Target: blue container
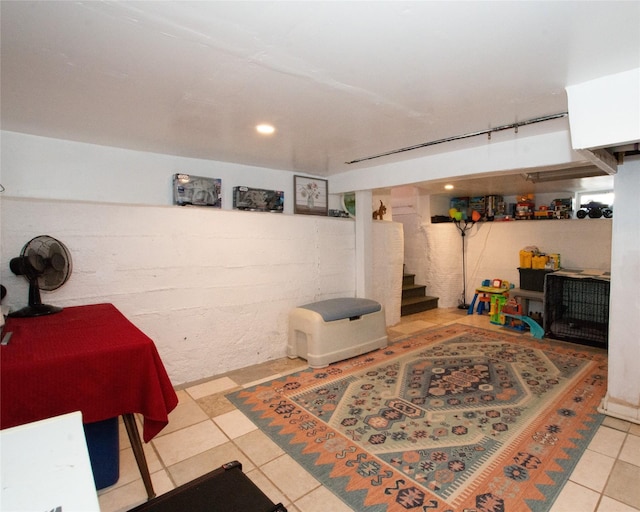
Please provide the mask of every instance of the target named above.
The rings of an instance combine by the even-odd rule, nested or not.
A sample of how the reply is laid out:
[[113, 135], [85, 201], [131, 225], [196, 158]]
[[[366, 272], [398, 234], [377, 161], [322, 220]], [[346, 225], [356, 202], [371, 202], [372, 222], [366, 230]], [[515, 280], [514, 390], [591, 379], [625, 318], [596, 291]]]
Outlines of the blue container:
[[109, 419], [93, 423], [84, 424], [84, 428], [96, 489], [99, 490], [114, 484], [119, 480], [119, 446], [118, 417]]

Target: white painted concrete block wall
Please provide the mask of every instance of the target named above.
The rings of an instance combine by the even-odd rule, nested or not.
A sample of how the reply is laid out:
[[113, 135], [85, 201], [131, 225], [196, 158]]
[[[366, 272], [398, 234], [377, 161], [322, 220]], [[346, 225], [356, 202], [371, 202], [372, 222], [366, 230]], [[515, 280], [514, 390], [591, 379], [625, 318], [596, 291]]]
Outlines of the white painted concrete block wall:
[[375, 221], [373, 225], [373, 283], [372, 298], [384, 305], [386, 325], [396, 325], [400, 320], [402, 285], [402, 275], [404, 259], [404, 236], [402, 224], [395, 222], [381, 222]]
[[[560, 253], [563, 268], [580, 268], [611, 270], [611, 247], [612, 219], [601, 219], [494, 222], [477, 223], [466, 235], [467, 287], [467, 302], [471, 301], [474, 289], [485, 279], [499, 278], [508, 280], [519, 287], [519, 250], [530, 245], [536, 246], [543, 252]], [[432, 224], [427, 220], [414, 217], [410, 219], [394, 218], [411, 226], [420, 223], [422, 236], [411, 236], [405, 231], [405, 244], [407, 253], [416, 255], [422, 253], [422, 258], [413, 258], [412, 264], [418, 266], [421, 274], [426, 276], [427, 294], [439, 296], [439, 307], [457, 307], [462, 291], [462, 245], [460, 233], [452, 223]]]
[[[0, 202], [2, 217], [2, 281], [10, 292], [3, 304], [19, 308], [27, 301], [27, 282], [9, 271], [8, 260], [19, 254], [24, 243], [38, 234], [49, 234], [63, 241], [71, 251], [74, 269], [71, 279], [59, 290], [42, 294], [44, 302], [65, 306], [105, 302], [112, 302], [136, 325], [154, 340], [174, 384], [182, 384], [285, 355], [289, 310], [301, 304], [338, 296], [355, 296], [354, 225], [353, 220], [169, 206], [141, 206], [3, 197]], [[393, 229], [398, 229], [398, 224], [382, 223]]]
[[[174, 384], [181, 384], [285, 355], [289, 308], [324, 298], [355, 295], [355, 226], [353, 220], [292, 215], [292, 173], [243, 165], [134, 151], [3, 131], [0, 140], [2, 148], [2, 183], [7, 190], [0, 196], [0, 278], [10, 293], [2, 305], [18, 308], [27, 302], [27, 281], [10, 273], [9, 261], [33, 235], [50, 234], [62, 240], [71, 250], [74, 261], [73, 277], [64, 287], [50, 294], [43, 292], [43, 301], [66, 306], [111, 301], [156, 342]], [[223, 210], [171, 206], [171, 175], [177, 171], [223, 179]], [[231, 189], [239, 185], [285, 190], [285, 214], [278, 214], [232, 211]], [[386, 283], [389, 265], [374, 277]], [[380, 236], [394, 225], [389, 222], [376, 231]], [[377, 242], [381, 249], [380, 259], [391, 245]], [[338, 208], [337, 199], [331, 195], [329, 208]], [[397, 307], [389, 302], [387, 312]], [[380, 299], [391, 300], [387, 292]]]

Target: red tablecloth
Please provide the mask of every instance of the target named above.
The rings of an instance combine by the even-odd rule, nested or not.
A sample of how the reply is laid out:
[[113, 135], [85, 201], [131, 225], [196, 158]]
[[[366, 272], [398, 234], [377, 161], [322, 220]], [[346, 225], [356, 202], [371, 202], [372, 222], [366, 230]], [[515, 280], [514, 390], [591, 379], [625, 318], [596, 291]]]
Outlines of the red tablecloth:
[[82, 411], [84, 423], [92, 423], [128, 413], [141, 413], [144, 419], [143, 440], [148, 443], [168, 422], [168, 413], [176, 407], [178, 400], [153, 341], [138, 329], [110, 303], [66, 308], [61, 313], [33, 318], [8, 318], [3, 333], [13, 332], [9, 345], [0, 347], [0, 428], [6, 428], [78, 410]]

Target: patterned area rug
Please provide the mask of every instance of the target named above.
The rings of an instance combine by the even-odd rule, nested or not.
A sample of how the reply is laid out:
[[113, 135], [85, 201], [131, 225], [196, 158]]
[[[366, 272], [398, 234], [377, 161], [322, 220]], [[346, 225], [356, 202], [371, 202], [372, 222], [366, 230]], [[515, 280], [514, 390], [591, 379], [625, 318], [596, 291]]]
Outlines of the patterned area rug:
[[229, 399], [263, 431], [330, 490], [356, 511], [521, 512], [548, 511], [604, 417], [595, 411], [606, 390], [606, 351], [552, 340], [542, 340], [456, 324], [435, 329], [393, 343], [390, 347], [320, 369], [310, 369], [228, 395]]

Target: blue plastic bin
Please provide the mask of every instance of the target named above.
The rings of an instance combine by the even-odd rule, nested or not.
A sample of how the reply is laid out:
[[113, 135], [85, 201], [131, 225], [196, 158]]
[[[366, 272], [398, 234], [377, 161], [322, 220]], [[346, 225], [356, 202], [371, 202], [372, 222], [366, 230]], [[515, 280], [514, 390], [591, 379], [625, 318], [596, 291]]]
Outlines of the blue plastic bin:
[[118, 417], [109, 419], [93, 423], [84, 424], [84, 428], [96, 489], [99, 490], [114, 484], [119, 480], [119, 446]]

